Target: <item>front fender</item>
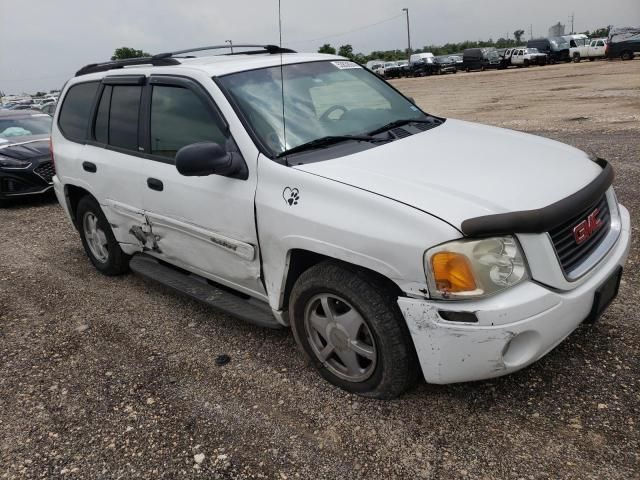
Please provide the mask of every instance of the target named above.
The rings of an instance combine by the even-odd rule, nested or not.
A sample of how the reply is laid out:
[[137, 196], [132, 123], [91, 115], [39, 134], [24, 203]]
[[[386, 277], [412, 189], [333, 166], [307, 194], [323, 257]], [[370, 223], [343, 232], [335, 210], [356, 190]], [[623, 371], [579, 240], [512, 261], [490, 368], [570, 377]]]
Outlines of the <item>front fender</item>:
[[[381, 274], [397, 284], [402, 291], [411, 296], [423, 296], [427, 287], [423, 266], [423, 254], [428, 247], [462, 236], [452, 226], [420, 210], [383, 196], [274, 162], [262, 156], [259, 160], [259, 179], [256, 197], [256, 214], [265, 283], [271, 308], [282, 309], [290, 252], [295, 249], [302, 249], [363, 267]], [[329, 161], [348, 162], [348, 157]]]

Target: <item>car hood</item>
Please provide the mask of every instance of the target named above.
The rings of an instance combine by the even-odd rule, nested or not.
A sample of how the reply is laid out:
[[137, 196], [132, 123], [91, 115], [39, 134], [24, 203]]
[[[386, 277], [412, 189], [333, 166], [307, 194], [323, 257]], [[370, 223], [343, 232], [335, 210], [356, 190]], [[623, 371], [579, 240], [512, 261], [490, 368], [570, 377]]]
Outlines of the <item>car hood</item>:
[[29, 160], [49, 156], [50, 154], [49, 135], [34, 135], [32, 136], [22, 136], [5, 143], [0, 143], [0, 155], [10, 157], [19, 160]]
[[301, 170], [378, 194], [408, 205], [438, 217], [459, 229], [465, 219], [486, 215], [542, 208], [571, 195], [594, 180], [602, 169], [583, 152], [570, 146], [540, 137], [509, 130], [450, 119], [439, 127], [348, 156], [293, 167]]

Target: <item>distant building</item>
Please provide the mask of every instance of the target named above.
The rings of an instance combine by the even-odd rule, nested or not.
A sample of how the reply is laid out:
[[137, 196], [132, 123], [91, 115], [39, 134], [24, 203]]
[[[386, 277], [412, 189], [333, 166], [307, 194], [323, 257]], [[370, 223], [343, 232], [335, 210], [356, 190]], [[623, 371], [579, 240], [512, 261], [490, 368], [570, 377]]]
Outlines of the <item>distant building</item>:
[[548, 31], [548, 36], [551, 37], [556, 37], [565, 35], [565, 25], [562, 25], [559, 21], [558, 23], [550, 27]]

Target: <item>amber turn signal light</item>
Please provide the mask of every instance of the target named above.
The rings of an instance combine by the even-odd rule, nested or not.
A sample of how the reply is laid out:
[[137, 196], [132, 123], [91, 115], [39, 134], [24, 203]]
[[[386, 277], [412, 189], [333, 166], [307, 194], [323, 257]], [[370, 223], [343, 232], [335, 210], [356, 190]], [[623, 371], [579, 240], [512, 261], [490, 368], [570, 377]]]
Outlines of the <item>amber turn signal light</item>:
[[458, 253], [450, 252], [440, 252], [433, 255], [431, 259], [432, 269], [434, 276], [436, 288], [442, 292], [452, 293], [473, 291], [477, 288], [476, 284], [469, 261], [466, 256]]

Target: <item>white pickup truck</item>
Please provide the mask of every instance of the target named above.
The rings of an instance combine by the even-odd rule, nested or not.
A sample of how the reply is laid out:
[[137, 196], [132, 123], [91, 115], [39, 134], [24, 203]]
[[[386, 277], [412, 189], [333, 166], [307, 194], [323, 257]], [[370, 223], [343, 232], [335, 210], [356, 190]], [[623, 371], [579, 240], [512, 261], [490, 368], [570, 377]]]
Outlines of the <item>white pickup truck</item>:
[[535, 48], [519, 47], [521, 48], [508, 49], [505, 51], [504, 58], [506, 66], [512, 65], [519, 66], [523, 66], [527, 67], [531, 65], [546, 65], [548, 60], [546, 54], [540, 52]]
[[[596, 58], [604, 58], [606, 53], [606, 46], [607, 40], [604, 38], [590, 39], [581, 33], [580, 35], [565, 36], [570, 45], [570, 56], [573, 61], [577, 63], [586, 58], [593, 62]], [[576, 37], [574, 38], [567, 38], [569, 37]]]

